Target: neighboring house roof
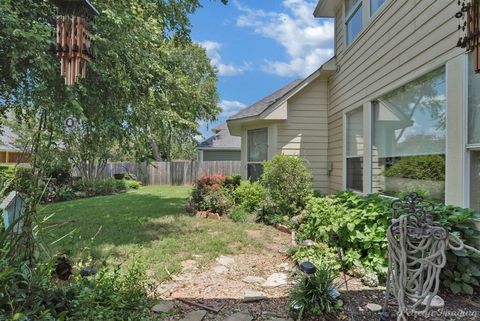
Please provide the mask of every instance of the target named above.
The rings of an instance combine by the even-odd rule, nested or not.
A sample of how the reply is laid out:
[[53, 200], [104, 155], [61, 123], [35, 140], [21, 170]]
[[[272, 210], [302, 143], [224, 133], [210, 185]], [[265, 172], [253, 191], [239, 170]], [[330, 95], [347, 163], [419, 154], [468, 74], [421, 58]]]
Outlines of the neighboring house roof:
[[4, 133], [0, 135], [0, 151], [16, 152], [20, 152], [22, 151], [15, 142], [19, 136], [8, 127], [2, 125], [1, 129]]
[[265, 111], [269, 107], [283, 97], [303, 81], [304, 80], [298, 79], [286, 85], [280, 89], [273, 93], [265, 97], [236, 114], [230, 117], [229, 120], [241, 119], [245, 118], [259, 115]]
[[239, 137], [231, 136], [228, 127], [226, 123], [224, 123], [212, 129], [215, 135], [202, 142], [198, 145], [198, 149], [202, 150], [205, 149], [230, 150], [231, 149], [241, 150], [241, 138]]

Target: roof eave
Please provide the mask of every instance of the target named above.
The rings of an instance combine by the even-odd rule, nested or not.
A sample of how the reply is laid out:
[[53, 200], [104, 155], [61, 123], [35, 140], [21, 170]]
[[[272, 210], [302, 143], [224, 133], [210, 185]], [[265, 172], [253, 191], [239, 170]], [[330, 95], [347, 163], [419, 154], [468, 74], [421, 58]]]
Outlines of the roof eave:
[[319, 18], [334, 18], [337, 8], [339, 1], [335, 0], [319, 0], [316, 7], [314, 11], [314, 17]]

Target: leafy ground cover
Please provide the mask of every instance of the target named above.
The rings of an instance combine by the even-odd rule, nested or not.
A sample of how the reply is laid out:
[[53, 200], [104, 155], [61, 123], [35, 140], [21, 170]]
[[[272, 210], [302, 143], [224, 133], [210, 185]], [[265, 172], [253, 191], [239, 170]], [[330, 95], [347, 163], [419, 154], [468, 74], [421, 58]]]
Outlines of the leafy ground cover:
[[[261, 241], [248, 236], [247, 230], [261, 229], [263, 227], [249, 222], [239, 224], [228, 220], [212, 220], [200, 219], [187, 214], [184, 208], [185, 200], [191, 191], [191, 187], [151, 186], [132, 192], [117, 195], [84, 199], [48, 205], [41, 210], [44, 216], [53, 215], [48, 221], [47, 232], [47, 242], [53, 243], [53, 250], [59, 254], [65, 254], [74, 258], [82, 258], [91, 255], [95, 258], [106, 258], [109, 263], [128, 263], [134, 260], [144, 262], [151, 277], [158, 281], [166, 280], [169, 275], [181, 271], [181, 262], [200, 254], [205, 264], [220, 255], [236, 253], [259, 247]], [[268, 242], [268, 238], [262, 241]]]

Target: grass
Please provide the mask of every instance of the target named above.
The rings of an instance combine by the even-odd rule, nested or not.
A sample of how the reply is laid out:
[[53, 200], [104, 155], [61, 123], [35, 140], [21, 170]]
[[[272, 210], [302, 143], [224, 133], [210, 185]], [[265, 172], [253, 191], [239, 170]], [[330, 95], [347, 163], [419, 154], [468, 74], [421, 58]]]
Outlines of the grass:
[[196, 255], [202, 255], [201, 263], [207, 263], [219, 255], [232, 254], [261, 247], [260, 241], [248, 236], [247, 230], [262, 229], [262, 226], [251, 223], [235, 223], [229, 220], [219, 220], [199, 219], [186, 213], [184, 209], [185, 201], [190, 191], [189, 187], [153, 186], [143, 188], [137, 191], [118, 195], [77, 200], [49, 205], [42, 208], [42, 215], [53, 215], [47, 222], [45, 230], [47, 243], [54, 243], [52, 247], [56, 254], [65, 254], [76, 259], [80, 259], [91, 255], [95, 258], [106, 258], [109, 263], [128, 263], [134, 260], [143, 262], [152, 276], [159, 281], [165, 280], [170, 273], [178, 272], [181, 268], [181, 262], [192, 258]]

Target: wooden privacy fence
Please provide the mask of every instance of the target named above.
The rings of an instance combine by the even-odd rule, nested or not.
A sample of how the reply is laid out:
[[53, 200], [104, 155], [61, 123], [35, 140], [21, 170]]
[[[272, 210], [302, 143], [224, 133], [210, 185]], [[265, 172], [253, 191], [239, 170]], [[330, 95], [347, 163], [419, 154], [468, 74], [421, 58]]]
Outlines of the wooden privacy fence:
[[185, 162], [155, 162], [148, 165], [144, 163], [109, 163], [100, 175], [103, 178], [113, 177], [114, 174], [121, 173], [129, 173], [135, 175], [144, 185], [187, 185], [191, 184], [197, 179], [205, 175], [217, 174], [222, 174], [226, 176], [241, 173], [241, 161], [205, 161], [203, 162], [191, 161]]

